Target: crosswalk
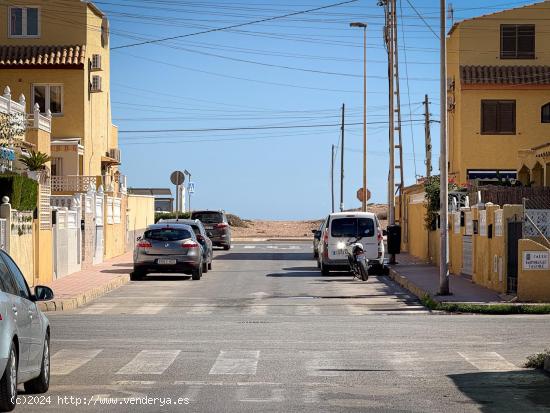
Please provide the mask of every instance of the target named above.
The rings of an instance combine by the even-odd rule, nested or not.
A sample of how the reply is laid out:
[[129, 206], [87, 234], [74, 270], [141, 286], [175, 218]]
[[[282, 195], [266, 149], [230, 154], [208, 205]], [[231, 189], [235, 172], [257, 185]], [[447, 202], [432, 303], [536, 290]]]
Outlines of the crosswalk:
[[234, 244], [231, 248], [238, 249], [254, 250], [258, 249], [265, 250], [263, 249], [270, 250], [292, 251], [307, 250], [313, 250], [313, 245], [299, 245], [279, 244], [281, 245], [275, 244]]
[[187, 304], [174, 306], [169, 304], [149, 303], [141, 303], [135, 306], [122, 303], [111, 303], [107, 304], [101, 303], [93, 304], [75, 311], [79, 314], [87, 316], [116, 315], [146, 316], [151, 315], [171, 315], [176, 310], [179, 316], [196, 317], [203, 317], [215, 315], [222, 316], [240, 316], [244, 317], [291, 316], [303, 317], [312, 316], [333, 316], [414, 315], [431, 314], [422, 305], [409, 303], [405, 304], [398, 301], [390, 301], [386, 302], [373, 300], [368, 303], [361, 303], [334, 305], [330, 303], [322, 304], [299, 304], [271, 305], [263, 300], [253, 300], [246, 305], [234, 305], [214, 302], [210, 303]]

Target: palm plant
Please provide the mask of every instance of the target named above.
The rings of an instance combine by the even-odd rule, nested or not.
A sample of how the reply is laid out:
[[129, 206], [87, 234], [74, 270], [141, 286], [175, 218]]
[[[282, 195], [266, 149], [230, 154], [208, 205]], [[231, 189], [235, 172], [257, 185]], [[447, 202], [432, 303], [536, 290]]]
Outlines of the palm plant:
[[51, 160], [50, 156], [44, 153], [31, 150], [29, 157], [21, 157], [20, 160], [30, 171], [39, 171], [44, 169], [44, 165]]

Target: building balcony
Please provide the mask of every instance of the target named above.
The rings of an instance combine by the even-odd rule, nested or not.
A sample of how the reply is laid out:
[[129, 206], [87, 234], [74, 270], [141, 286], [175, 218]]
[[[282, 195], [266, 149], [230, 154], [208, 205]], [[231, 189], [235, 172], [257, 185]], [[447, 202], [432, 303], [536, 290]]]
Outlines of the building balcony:
[[83, 193], [99, 191], [100, 189], [104, 192], [118, 195], [126, 193], [126, 176], [119, 174], [114, 175], [100, 176], [86, 176], [78, 175], [56, 176], [51, 176], [51, 190], [53, 195], [70, 195], [78, 193]]

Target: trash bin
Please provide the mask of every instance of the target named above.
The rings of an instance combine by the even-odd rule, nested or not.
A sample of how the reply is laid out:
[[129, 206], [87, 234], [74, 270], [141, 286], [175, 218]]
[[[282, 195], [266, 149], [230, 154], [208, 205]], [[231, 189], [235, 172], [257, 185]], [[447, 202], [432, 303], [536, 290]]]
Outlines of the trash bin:
[[400, 254], [401, 236], [401, 229], [400, 225], [389, 225], [387, 229], [387, 245], [388, 249], [387, 253], [392, 254]]

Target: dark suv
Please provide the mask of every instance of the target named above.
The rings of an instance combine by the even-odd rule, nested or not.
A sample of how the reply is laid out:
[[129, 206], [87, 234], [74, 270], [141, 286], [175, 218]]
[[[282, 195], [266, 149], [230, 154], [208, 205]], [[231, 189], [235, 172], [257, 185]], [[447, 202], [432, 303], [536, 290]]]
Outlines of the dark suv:
[[231, 249], [231, 231], [226, 214], [222, 211], [214, 211], [205, 210], [201, 211], [193, 211], [191, 215], [191, 219], [197, 219], [202, 222], [206, 230], [210, 232], [211, 234], [210, 238], [214, 246], [223, 247], [225, 251]]

